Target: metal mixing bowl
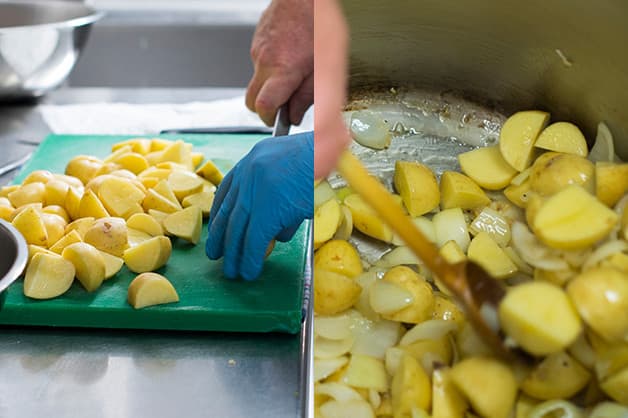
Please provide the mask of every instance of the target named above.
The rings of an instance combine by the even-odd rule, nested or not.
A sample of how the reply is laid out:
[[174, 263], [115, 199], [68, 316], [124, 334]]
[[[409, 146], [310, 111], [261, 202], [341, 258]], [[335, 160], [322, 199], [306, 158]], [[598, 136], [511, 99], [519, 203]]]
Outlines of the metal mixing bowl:
[[20, 233], [9, 223], [0, 218], [0, 292], [4, 290], [19, 277], [25, 268], [28, 257], [28, 249], [26, 241]]
[[92, 23], [101, 18], [102, 14], [79, 2], [59, 1], [40, 1], [23, 0], [11, 2], [0, 1], [0, 101], [37, 97], [59, 86], [66, 78], [74, 66], [87, 40]]

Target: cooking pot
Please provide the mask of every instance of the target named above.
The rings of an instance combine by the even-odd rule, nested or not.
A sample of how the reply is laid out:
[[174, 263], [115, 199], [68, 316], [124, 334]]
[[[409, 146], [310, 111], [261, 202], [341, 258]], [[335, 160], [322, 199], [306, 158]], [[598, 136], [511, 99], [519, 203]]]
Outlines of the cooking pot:
[[581, 1], [556, 0], [502, 1], [477, 0], [464, 2], [451, 0], [344, 0], [343, 4], [351, 32], [350, 63], [350, 89], [352, 93], [368, 88], [404, 86], [437, 91], [454, 91], [466, 98], [489, 106], [507, 114], [526, 109], [540, 109], [550, 111], [554, 120], [572, 121], [582, 128], [589, 142], [594, 140], [597, 124], [605, 121], [614, 135], [618, 156], [628, 160], [628, 51], [625, 47], [628, 36], [628, 4], [615, 0]]

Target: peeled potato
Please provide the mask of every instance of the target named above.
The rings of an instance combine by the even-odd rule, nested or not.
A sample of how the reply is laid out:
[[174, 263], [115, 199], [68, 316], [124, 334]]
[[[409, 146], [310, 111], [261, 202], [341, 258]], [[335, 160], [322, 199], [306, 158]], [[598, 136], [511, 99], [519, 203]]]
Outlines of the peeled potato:
[[164, 228], [168, 234], [178, 237], [194, 244], [196, 244], [200, 240], [202, 227], [202, 210], [197, 206], [191, 206], [180, 211], [168, 215], [163, 221]]
[[40, 203], [44, 202], [45, 192], [45, 184], [40, 182], [32, 183], [24, 185], [8, 194], [8, 198], [11, 203], [13, 207], [18, 207], [26, 205], [30, 203]]
[[518, 172], [508, 164], [502, 156], [498, 146], [492, 147], [484, 147], [460, 154], [458, 157], [462, 172], [471, 178], [480, 186], [489, 190], [498, 190], [507, 187]]
[[112, 176], [102, 182], [98, 191], [98, 196], [109, 213], [113, 216], [127, 218], [132, 214], [138, 212], [138, 207], [141, 212], [140, 204], [145, 197], [145, 193], [129, 181], [118, 177]]
[[546, 282], [535, 281], [521, 284], [510, 288], [499, 306], [499, 318], [503, 330], [525, 350], [535, 355], [545, 355], [557, 352], [565, 349], [574, 342], [582, 330], [582, 325], [577, 312], [566, 293], [559, 287]]
[[181, 203], [184, 208], [191, 206], [197, 206], [201, 209], [203, 217], [208, 217], [214, 200], [215, 194], [213, 191], [201, 191], [201, 192], [189, 195], [184, 198]]
[[123, 218], [107, 217], [105, 218], [97, 219], [85, 233], [83, 241], [94, 246], [95, 248], [121, 258], [128, 245], [128, 237], [127, 226]]
[[174, 202], [161, 195], [151, 188], [150, 190], [148, 190], [145, 198], [142, 203], [142, 206], [146, 212], [152, 209], [167, 213], [173, 213], [182, 209], [179, 203]]
[[62, 253], [62, 257], [72, 263], [76, 270], [76, 277], [83, 286], [88, 292], [92, 292], [100, 287], [105, 277], [106, 269], [105, 262], [101, 253], [95, 247], [83, 242], [74, 243], [65, 247]]
[[434, 174], [431, 169], [420, 163], [404, 161], [397, 161], [395, 165], [395, 170], [393, 180], [396, 189], [401, 196], [404, 204], [409, 214], [413, 217], [419, 216], [429, 212], [438, 207], [440, 200], [440, 193], [438, 183]]
[[608, 234], [618, 221], [618, 215], [579, 186], [570, 186], [551, 197], [542, 204], [534, 218], [533, 229], [541, 241], [551, 247], [562, 249], [582, 249], [590, 246]]
[[149, 306], [178, 302], [179, 297], [175, 289], [167, 278], [157, 273], [145, 272], [137, 276], [130, 284], [128, 290], [128, 303], [136, 309], [143, 308]]
[[48, 240], [47, 231], [42, 217], [39, 211], [32, 207], [27, 207], [15, 216], [12, 222], [13, 226], [23, 235], [27, 243], [40, 246], [47, 246]]
[[587, 144], [583, 134], [577, 126], [568, 122], [557, 122], [546, 127], [539, 136], [534, 145], [538, 148], [542, 148], [547, 150], [566, 153], [586, 157], [588, 152]]
[[223, 175], [213, 162], [209, 160], [196, 170], [196, 174], [206, 179], [216, 186], [220, 184], [223, 178]]
[[339, 205], [335, 199], [330, 199], [316, 209], [314, 215], [314, 246], [317, 248], [324, 243], [330, 240], [334, 235], [342, 219], [342, 213]]
[[441, 208], [444, 209], [454, 208], [471, 209], [488, 205], [490, 200], [482, 189], [470, 178], [460, 173], [450, 171], [446, 171], [442, 174], [440, 182], [441, 202]]
[[138, 230], [144, 232], [150, 236], [154, 236], [163, 235], [164, 232], [161, 223], [157, 221], [151, 216], [147, 214], [142, 213], [138, 213], [133, 215], [127, 219], [126, 223], [128, 228]]
[[499, 146], [502, 156], [512, 167], [518, 171], [522, 171], [528, 167], [531, 163], [533, 155], [534, 145], [539, 135], [546, 125], [549, 119], [549, 114], [541, 111], [522, 111], [516, 113], [508, 118], [501, 128]]
[[33, 256], [26, 271], [23, 288], [24, 295], [36, 299], [48, 299], [56, 297], [63, 294], [71, 287], [75, 274], [75, 267], [71, 262], [56, 254], [46, 253], [38, 253]]
[[314, 256], [314, 268], [326, 270], [345, 275], [351, 278], [354, 278], [363, 272], [362, 264], [358, 252], [349, 242], [342, 240], [332, 240], [327, 242], [317, 250]]
[[168, 182], [179, 202], [189, 195], [197, 193], [201, 191], [203, 187], [203, 182], [201, 178], [194, 173], [178, 171], [173, 171], [168, 178]]
[[619, 164], [608, 162], [599, 162], [595, 164], [595, 193], [598, 199], [609, 207], [613, 207], [628, 191], [628, 163]]
[[82, 238], [76, 230], [71, 230], [71, 231], [58, 240], [54, 245], [50, 247], [50, 251], [58, 254], [62, 254], [64, 248], [74, 243], [78, 242], [82, 242]]
[[504, 251], [490, 236], [487, 232], [482, 231], [473, 238], [468, 248], [468, 258], [481, 266], [494, 278], [506, 278], [511, 276], [518, 271], [517, 267], [510, 258]]
[[451, 378], [456, 387], [470, 403], [475, 411], [483, 417], [500, 418], [508, 418], [514, 406], [517, 392], [517, 383], [510, 368], [497, 360], [481, 357], [473, 357], [462, 360], [451, 369]]
[[88, 189], [85, 192], [80, 200], [78, 211], [78, 217], [93, 217], [97, 219], [100, 218], [109, 217], [110, 216], [106, 209], [98, 198], [93, 191]]
[[115, 256], [103, 251], [100, 251], [101, 254], [105, 263], [105, 280], [110, 278], [117, 274], [121, 269], [123, 267], [124, 263], [123, 259]]
[[137, 273], [147, 272], [156, 270], [165, 265], [171, 255], [172, 245], [169, 238], [162, 236], [157, 236], [142, 242], [135, 246], [124, 251], [123, 258], [125, 263], [130, 270]]
[[588, 371], [568, 354], [561, 351], [550, 355], [534, 368], [530, 374], [525, 378], [521, 384], [521, 389], [527, 394], [535, 398], [544, 400], [565, 398], [569, 398], [584, 388], [592, 376]]
[[466, 260], [466, 256], [459, 246], [454, 240], [447, 241], [440, 249], [439, 253], [448, 263], [455, 264]]

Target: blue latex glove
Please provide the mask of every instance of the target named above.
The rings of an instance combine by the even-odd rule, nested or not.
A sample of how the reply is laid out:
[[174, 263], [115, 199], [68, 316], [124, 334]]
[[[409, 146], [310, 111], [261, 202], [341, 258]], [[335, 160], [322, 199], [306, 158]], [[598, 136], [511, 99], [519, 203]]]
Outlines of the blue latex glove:
[[304, 219], [313, 217], [314, 136], [312, 132], [302, 134], [265, 139], [256, 144], [253, 148], [225, 177], [217, 190], [210, 214], [208, 228], [209, 235], [206, 244], [206, 254], [211, 259], [218, 259], [224, 256], [224, 274], [230, 278], [241, 277], [248, 280], [256, 279], [261, 272], [267, 247], [272, 239], [283, 241], [290, 240]]

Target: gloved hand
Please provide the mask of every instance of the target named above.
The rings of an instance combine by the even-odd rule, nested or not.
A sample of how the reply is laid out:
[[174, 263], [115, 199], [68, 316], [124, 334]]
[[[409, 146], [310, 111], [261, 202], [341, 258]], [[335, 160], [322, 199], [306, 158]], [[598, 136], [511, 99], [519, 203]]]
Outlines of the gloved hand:
[[225, 177], [217, 190], [210, 214], [208, 228], [209, 234], [206, 244], [206, 254], [211, 259], [218, 259], [224, 256], [224, 274], [231, 279], [240, 276], [248, 280], [256, 279], [261, 272], [267, 247], [272, 239], [283, 241], [290, 240], [304, 219], [313, 217], [313, 180], [314, 138], [313, 131], [303, 134], [265, 139], [256, 144], [253, 148]]

